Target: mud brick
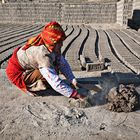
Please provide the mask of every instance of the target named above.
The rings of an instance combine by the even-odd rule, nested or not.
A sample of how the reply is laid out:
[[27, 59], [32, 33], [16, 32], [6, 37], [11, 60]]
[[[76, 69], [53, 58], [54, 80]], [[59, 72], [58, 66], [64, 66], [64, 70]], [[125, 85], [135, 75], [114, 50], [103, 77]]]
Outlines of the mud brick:
[[89, 71], [100, 71], [104, 69], [104, 62], [95, 62], [93, 63], [87, 63], [86, 65], [86, 69], [87, 73]]

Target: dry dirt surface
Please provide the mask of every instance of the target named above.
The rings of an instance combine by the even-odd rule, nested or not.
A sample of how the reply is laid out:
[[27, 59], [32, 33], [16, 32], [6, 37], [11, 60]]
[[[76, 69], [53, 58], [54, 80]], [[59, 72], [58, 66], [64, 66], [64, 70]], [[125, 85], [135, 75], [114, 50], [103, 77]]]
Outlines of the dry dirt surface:
[[[5, 75], [5, 70], [0, 70], [0, 124], [0, 140], [94, 140], [92, 139], [103, 140], [138, 140], [140, 136], [140, 110], [136, 110], [135, 112], [123, 113], [125, 112], [119, 113], [110, 111], [106, 109], [105, 98], [106, 94], [111, 88], [115, 86], [112, 78], [107, 80], [89, 87], [90, 92], [94, 105], [94, 106], [87, 108], [80, 108], [70, 107], [68, 102], [68, 98], [61, 96], [55, 96], [51, 93], [47, 96], [32, 97], [24, 94], [18, 89], [13, 85], [9, 83]], [[85, 76], [84, 73], [79, 72], [75, 77]], [[95, 73], [91, 74], [88, 76], [92, 76], [95, 80]]]

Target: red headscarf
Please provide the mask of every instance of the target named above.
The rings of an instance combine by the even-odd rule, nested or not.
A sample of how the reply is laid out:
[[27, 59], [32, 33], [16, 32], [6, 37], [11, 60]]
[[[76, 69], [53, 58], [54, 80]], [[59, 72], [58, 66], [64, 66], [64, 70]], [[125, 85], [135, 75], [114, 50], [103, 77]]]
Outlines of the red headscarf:
[[23, 48], [23, 50], [25, 50], [29, 48], [31, 46], [36, 46], [45, 45], [51, 52], [55, 46], [55, 44], [59, 42], [60, 41], [61, 41], [65, 40], [66, 36], [65, 33], [59, 23], [58, 23], [54, 21], [52, 22], [51, 22], [47, 24], [39, 35], [35, 37], [30, 38], [27, 42]]

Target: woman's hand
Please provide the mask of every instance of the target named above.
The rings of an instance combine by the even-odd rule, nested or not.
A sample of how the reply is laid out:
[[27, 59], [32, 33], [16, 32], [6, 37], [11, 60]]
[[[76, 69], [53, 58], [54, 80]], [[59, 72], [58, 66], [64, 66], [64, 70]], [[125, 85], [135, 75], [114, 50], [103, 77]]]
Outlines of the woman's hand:
[[76, 79], [74, 79], [72, 80], [72, 84], [76, 90], [77, 89], [78, 89], [82, 87], [83, 86], [79, 83], [78, 83]]

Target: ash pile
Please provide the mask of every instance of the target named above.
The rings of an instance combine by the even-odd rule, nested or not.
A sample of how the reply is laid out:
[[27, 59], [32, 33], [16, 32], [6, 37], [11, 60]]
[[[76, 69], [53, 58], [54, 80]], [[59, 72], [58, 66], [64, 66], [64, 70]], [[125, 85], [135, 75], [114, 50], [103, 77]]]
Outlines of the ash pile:
[[137, 88], [133, 85], [125, 85], [121, 84], [117, 87], [115, 87], [111, 89], [106, 97], [107, 101], [107, 109], [108, 109], [115, 112], [131, 112], [137, 110], [140, 105], [140, 96], [136, 89]]

